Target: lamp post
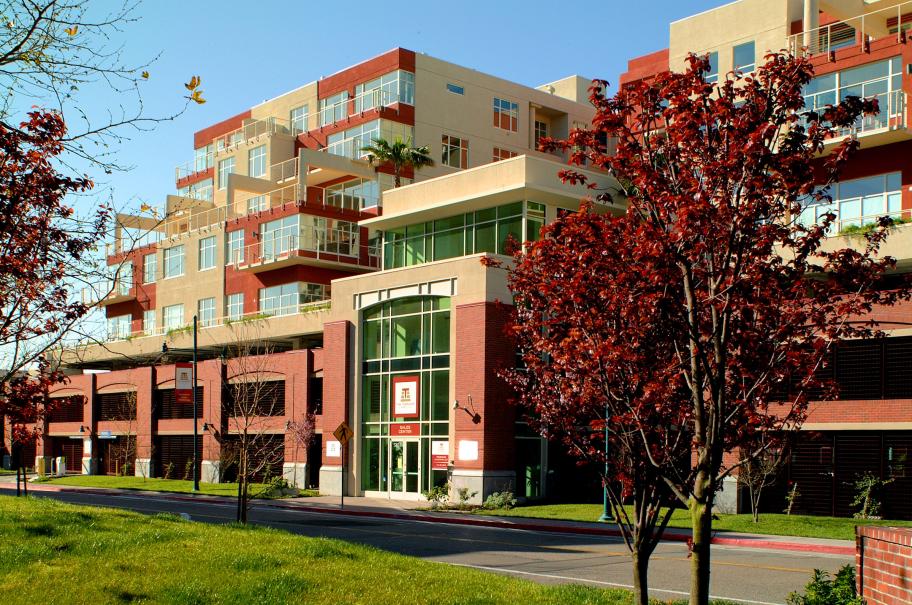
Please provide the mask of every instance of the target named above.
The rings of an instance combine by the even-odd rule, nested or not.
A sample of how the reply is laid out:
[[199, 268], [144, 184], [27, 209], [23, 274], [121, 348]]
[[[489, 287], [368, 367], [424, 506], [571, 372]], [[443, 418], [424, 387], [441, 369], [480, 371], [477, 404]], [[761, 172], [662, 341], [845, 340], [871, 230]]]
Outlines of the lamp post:
[[193, 354], [192, 377], [192, 396], [193, 418], [193, 468], [192, 472], [193, 484], [193, 492], [199, 492], [199, 478], [198, 465], [199, 463], [197, 454], [198, 434], [197, 387], [197, 325], [198, 319], [196, 314], [193, 318]]
[[602, 514], [598, 520], [600, 522], [610, 522], [614, 520], [610, 512], [608, 501], [608, 490], [607, 486], [609, 467], [608, 459], [609, 449], [609, 439], [608, 422], [609, 410], [606, 404], [605, 413], [604, 439], [605, 441], [604, 447], [605, 461], [603, 485], [603, 510]]

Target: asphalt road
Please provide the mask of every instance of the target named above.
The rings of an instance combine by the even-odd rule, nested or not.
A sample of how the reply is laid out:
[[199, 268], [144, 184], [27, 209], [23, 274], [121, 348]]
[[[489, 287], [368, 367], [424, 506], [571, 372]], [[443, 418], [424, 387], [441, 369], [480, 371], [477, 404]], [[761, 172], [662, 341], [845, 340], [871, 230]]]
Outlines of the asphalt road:
[[[630, 562], [625, 546], [617, 539], [603, 537], [372, 518], [285, 510], [257, 504], [250, 513], [250, 521], [303, 535], [337, 538], [442, 563], [464, 566], [545, 583], [575, 583], [606, 587], [630, 588], [631, 576]], [[802, 588], [815, 568], [834, 570], [852, 561], [852, 557], [736, 547], [713, 546], [712, 585], [713, 597], [757, 605], [784, 604], [787, 593]], [[234, 521], [234, 506], [229, 504], [177, 502], [146, 495], [110, 495], [66, 492], [34, 492], [38, 495], [73, 503], [126, 508], [145, 513], [169, 512], [189, 514], [194, 521], [215, 523]], [[662, 600], [686, 597], [689, 584], [689, 561], [685, 544], [668, 542], [660, 545], [652, 559], [650, 578], [652, 596]], [[9, 486], [0, 486], [0, 493], [8, 493]]]

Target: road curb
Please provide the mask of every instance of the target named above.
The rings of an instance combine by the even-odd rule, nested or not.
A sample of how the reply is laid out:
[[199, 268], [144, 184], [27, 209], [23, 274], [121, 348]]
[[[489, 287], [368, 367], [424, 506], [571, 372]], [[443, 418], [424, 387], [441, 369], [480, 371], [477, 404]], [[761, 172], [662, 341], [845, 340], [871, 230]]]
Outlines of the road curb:
[[[503, 529], [617, 537], [622, 535], [619, 530], [608, 527], [569, 526], [525, 521], [515, 522], [498, 519], [483, 519], [415, 513], [388, 512], [372, 510], [346, 510], [299, 503], [283, 503], [279, 501], [262, 501], [259, 505], [279, 509], [357, 517], [367, 517]], [[710, 542], [715, 545], [770, 550], [781, 550], [822, 554], [855, 556], [855, 545], [833, 545], [759, 538], [735, 537], [716, 535]], [[30, 491], [65, 492], [119, 496], [134, 494], [153, 493], [161, 499], [182, 502], [225, 504], [236, 504], [236, 499], [217, 496], [186, 496], [164, 492], [147, 492], [136, 490], [122, 490], [106, 488], [86, 488], [36, 484], [28, 486]], [[663, 537], [663, 541], [678, 542], [690, 542], [690, 535], [667, 532]]]

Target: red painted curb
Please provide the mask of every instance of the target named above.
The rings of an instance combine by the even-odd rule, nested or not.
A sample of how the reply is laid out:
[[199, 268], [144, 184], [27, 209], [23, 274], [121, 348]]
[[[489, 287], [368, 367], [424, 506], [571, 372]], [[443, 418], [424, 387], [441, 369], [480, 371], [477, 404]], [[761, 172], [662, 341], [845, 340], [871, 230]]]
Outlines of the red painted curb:
[[[618, 537], [622, 535], [619, 530], [606, 527], [569, 526], [543, 524], [539, 523], [438, 516], [418, 513], [389, 513], [380, 511], [346, 510], [303, 504], [292, 504], [269, 501], [264, 506], [280, 509], [358, 517], [369, 517], [471, 526], [586, 535], [596, 535]], [[738, 547], [855, 556], [855, 546], [843, 546], [748, 538], [736, 538], [717, 535], [711, 540], [711, 544]], [[28, 486], [33, 491], [66, 492], [120, 496], [130, 495], [131, 490], [119, 490], [111, 488], [73, 488], [38, 484]], [[156, 492], [158, 498], [181, 502], [235, 504], [235, 500], [216, 496], [189, 496], [173, 495], [166, 492]], [[666, 533], [662, 541], [687, 542], [691, 539], [686, 534]]]

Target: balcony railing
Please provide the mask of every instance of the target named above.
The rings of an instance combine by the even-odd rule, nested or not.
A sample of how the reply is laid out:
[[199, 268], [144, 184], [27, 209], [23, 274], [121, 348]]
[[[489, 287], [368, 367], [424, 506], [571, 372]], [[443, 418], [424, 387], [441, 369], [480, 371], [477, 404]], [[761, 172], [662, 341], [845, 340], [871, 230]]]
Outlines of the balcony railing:
[[401, 102], [399, 95], [377, 88], [365, 92], [354, 97], [345, 99], [332, 104], [321, 107], [320, 112], [320, 120], [321, 126], [330, 125], [347, 118], [376, 108], [389, 106]]
[[906, 93], [900, 89], [876, 95], [879, 106], [879, 111], [878, 115], [863, 116], [858, 119], [855, 125], [841, 131], [840, 135], [864, 135], [883, 130], [894, 130], [906, 127]]
[[[241, 268], [267, 265], [296, 257], [309, 258], [354, 264], [359, 264], [361, 248], [358, 230], [326, 228], [310, 225], [291, 229], [285, 229], [263, 236], [263, 241], [245, 247], [243, 251], [234, 251], [234, 258], [229, 258], [229, 262]], [[363, 246], [369, 256], [379, 256], [379, 249]], [[373, 259], [368, 266], [377, 266]]]
[[[842, 21], [822, 26], [789, 36], [787, 47], [792, 54], [825, 54], [861, 43], [867, 43], [891, 37], [901, 42], [902, 30], [906, 29], [903, 19], [903, 15], [912, 11], [912, 0], [896, 5], [873, 11]], [[912, 25], [912, 18], [906, 21]]]
[[196, 158], [176, 167], [176, 179], [177, 181], [208, 170], [214, 166], [214, 155], [211, 151], [203, 156], [197, 156]]
[[285, 161], [270, 166], [270, 178], [272, 182], [279, 183], [283, 183], [290, 180], [296, 180], [299, 172], [299, 159], [297, 156]]
[[233, 149], [240, 145], [261, 137], [277, 134], [285, 134], [295, 136], [301, 133], [297, 123], [293, 123], [286, 119], [271, 117], [263, 119], [253, 120], [237, 129], [215, 139], [216, 152], [221, 152]]
[[228, 210], [227, 206], [219, 206], [199, 212], [194, 212], [190, 209], [177, 211], [171, 214], [162, 224], [162, 231], [166, 237], [171, 237], [200, 230], [224, 222], [228, 220]]
[[[256, 311], [244, 314], [229, 315], [200, 321], [198, 326], [201, 331], [213, 328], [254, 322], [275, 317], [314, 313], [331, 309], [331, 303], [330, 299], [306, 302], [294, 305], [280, 304], [271, 304], [268, 298], [260, 302], [264, 308], [273, 309], [269, 311]], [[192, 324], [176, 326], [157, 326], [133, 332], [118, 328], [112, 331], [105, 330], [105, 340], [109, 342], [129, 340], [145, 337], [175, 337], [185, 333], [189, 334], [192, 330]], [[282, 297], [270, 297], [277, 299]]]

